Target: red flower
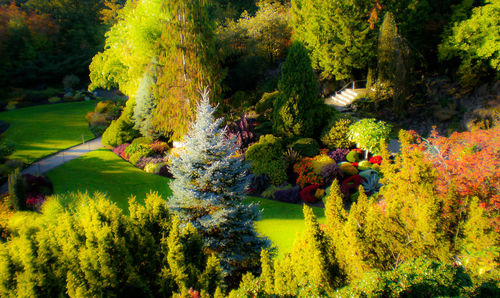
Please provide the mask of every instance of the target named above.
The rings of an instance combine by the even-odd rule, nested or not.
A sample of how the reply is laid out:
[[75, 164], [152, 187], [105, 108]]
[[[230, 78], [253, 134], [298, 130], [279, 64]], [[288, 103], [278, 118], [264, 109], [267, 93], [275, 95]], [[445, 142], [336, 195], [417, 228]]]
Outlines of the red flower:
[[354, 167], [358, 167], [358, 162], [353, 162], [352, 164]]
[[374, 156], [369, 159], [369, 162], [373, 164], [378, 164], [380, 165], [382, 161], [382, 157], [378, 155], [376, 156]]

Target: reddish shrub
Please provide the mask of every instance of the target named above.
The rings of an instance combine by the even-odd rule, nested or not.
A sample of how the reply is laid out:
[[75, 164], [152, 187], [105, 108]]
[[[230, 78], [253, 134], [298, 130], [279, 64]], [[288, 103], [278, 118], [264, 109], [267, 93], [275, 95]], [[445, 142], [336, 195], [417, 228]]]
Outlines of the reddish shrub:
[[168, 151], [169, 147], [169, 146], [166, 142], [158, 141], [154, 141], [154, 142], [150, 144], [151, 148], [155, 154], [163, 154]]
[[316, 196], [315, 198], [315, 194], [316, 190], [321, 186], [318, 184], [314, 184], [307, 186], [300, 191], [300, 197], [306, 202], [311, 203], [315, 203], [317, 200]]
[[303, 160], [297, 163], [293, 166], [294, 172], [300, 176], [297, 179], [297, 184], [302, 188], [310, 184], [323, 184], [324, 182], [322, 177], [318, 174], [314, 173], [314, 168], [312, 158], [304, 158]]
[[377, 164], [380, 165], [382, 161], [382, 157], [378, 155], [376, 156], [374, 156], [369, 159], [369, 162], [373, 164]]
[[350, 198], [351, 193], [355, 193], [359, 188], [359, 187], [364, 180], [363, 176], [357, 175], [353, 175], [346, 179], [342, 182], [341, 190], [344, 195], [345, 198]]

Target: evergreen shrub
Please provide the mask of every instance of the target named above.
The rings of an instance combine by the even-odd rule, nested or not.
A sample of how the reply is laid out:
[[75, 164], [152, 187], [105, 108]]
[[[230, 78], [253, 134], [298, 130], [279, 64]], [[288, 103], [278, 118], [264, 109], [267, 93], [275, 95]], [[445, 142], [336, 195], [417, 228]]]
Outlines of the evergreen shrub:
[[250, 146], [246, 152], [245, 158], [250, 164], [250, 171], [256, 175], [266, 174], [270, 179], [272, 184], [279, 185], [287, 180], [286, 171], [286, 162], [282, 156], [283, 144], [281, 138], [270, 135], [265, 135], [260, 137], [259, 142], [256, 143]]
[[132, 120], [133, 110], [135, 103], [133, 100], [128, 100], [126, 105], [121, 115], [117, 120], [113, 120], [110, 125], [102, 135], [102, 144], [112, 147], [116, 147], [120, 145], [132, 141], [135, 137], [141, 136], [139, 132], [133, 128], [134, 124]]
[[351, 148], [356, 145], [348, 138], [347, 134], [349, 130], [349, 126], [352, 124], [352, 120], [348, 118], [341, 118], [334, 121], [329, 125], [325, 129], [321, 137], [321, 142], [326, 146], [331, 149], [339, 148], [343, 148], [347, 149]]
[[310, 138], [303, 138], [294, 142], [290, 147], [292, 149], [300, 154], [301, 156], [306, 157], [311, 157], [316, 156], [319, 152], [320, 147], [319, 146], [318, 142], [314, 139]]

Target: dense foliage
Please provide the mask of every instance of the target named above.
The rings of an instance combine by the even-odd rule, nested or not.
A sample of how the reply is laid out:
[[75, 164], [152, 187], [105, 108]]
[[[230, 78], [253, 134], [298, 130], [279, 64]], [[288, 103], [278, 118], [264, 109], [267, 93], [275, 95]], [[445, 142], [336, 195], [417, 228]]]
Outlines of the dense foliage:
[[143, 206], [131, 200], [128, 215], [100, 194], [74, 194], [63, 197], [53, 197], [43, 207], [41, 214], [18, 213], [10, 222], [11, 239], [5, 243], [0, 244], [0, 293], [4, 296], [116, 296], [130, 295], [149, 296], [169, 296], [174, 292], [185, 293], [190, 287], [213, 294], [220, 283], [220, 272], [217, 259], [208, 255], [203, 252], [201, 238], [191, 226], [180, 231], [177, 221], [171, 216], [163, 199], [155, 194], [148, 195]]
[[270, 178], [272, 184], [279, 185], [287, 180], [286, 171], [286, 161], [282, 158], [283, 142], [281, 138], [270, 135], [262, 135], [258, 142], [249, 147], [245, 154], [245, 158], [250, 164], [250, 171], [256, 175], [265, 174]]

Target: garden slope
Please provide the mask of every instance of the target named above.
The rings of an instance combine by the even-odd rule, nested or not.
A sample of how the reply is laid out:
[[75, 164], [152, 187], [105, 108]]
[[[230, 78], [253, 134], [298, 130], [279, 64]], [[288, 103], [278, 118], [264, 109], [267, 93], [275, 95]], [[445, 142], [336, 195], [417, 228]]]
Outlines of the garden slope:
[[[70, 161], [48, 173], [49, 177], [54, 184], [56, 194], [74, 191], [87, 191], [92, 192], [99, 191], [107, 193], [110, 199], [114, 201], [121, 209], [128, 210], [128, 198], [132, 195], [136, 196], [137, 201], [142, 202], [146, 194], [154, 190], [166, 198], [172, 193], [168, 187], [169, 179], [159, 176], [146, 173], [120, 158], [109, 150], [101, 149], [89, 153], [77, 159]], [[259, 198], [249, 197], [247, 202], [258, 202], [263, 212], [262, 219], [257, 222], [257, 230], [262, 234], [270, 238], [279, 249], [280, 256], [290, 251], [296, 234], [305, 230], [304, 222], [301, 205], [288, 204]], [[315, 214], [320, 218], [320, 222], [324, 221], [323, 209], [314, 207]]]
[[43, 105], [30, 107], [4, 112], [0, 112], [0, 119], [10, 123], [10, 127], [5, 133], [5, 139], [16, 144], [16, 150], [11, 156], [11, 158], [20, 158], [26, 163], [30, 163], [59, 151], [76, 145], [82, 143], [82, 135], [86, 141], [94, 138], [89, 128], [85, 116], [89, 111], [93, 110], [97, 102], [93, 101], [85, 102], [64, 103], [49, 105]]

